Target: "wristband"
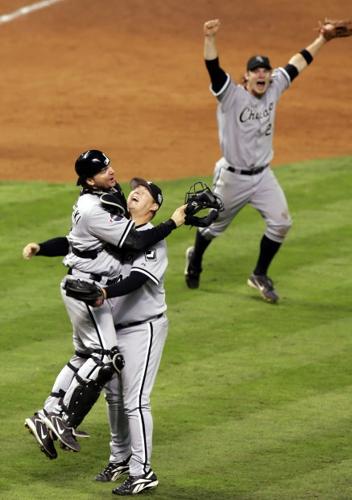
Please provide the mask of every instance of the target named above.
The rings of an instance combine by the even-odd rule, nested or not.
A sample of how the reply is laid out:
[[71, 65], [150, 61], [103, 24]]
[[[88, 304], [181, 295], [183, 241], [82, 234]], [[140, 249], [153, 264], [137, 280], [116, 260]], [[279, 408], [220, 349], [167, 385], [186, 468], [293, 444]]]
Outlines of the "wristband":
[[303, 57], [308, 65], [313, 61], [313, 57], [310, 52], [306, 49], [302, 49], [300, 52], [300, 53]]

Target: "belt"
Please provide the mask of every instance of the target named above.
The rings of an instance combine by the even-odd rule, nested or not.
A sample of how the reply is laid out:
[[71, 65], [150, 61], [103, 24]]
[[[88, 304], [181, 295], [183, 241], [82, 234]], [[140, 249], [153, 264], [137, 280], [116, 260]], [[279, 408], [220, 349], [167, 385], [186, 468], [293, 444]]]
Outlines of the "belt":
[[77, 256], [81, 258], [89, 259], [94, 260], [98, 255], [104, 248], [103, 246], [102, 248], [95, 250], [91, 250], [81, 251], [73, 247], [71, 249], [72, 253]]
[[165, 314], [163, 313], [161, 313], [157, 315], [144, 320], [133, 322], [126, 323], [120, 324], [116, 324], [115, 327], [117, 329], [122, 329], [124, 328], [136, 326], [141, 324], [150, 322], [160, 318]]
[[98, 282], [102, 282], [103, 286], [108, 286], [116, 283], [120, 280], [119, 279], [118, 277], [110, 279], [106, 279], [108, 278], [106, 276], [93, 273], [85, 273], [81, 271], [76, 271], [75, 269], [69, 268], [68, 273], [66, 274], [75, 276], [79, 279], [80, 277], [85, 279], [89, 279]]
[[257, 167], [256, 167], [250, 170], [246, 170], [235, 168], [231, 166], [227, 167], [227, 170], [233, 173], [237, 173], [241, 175], [249, 175], [249, 176], [258, 174], [261, 172], [269, 166], [269, 164], [266, 164], [268, 165]]

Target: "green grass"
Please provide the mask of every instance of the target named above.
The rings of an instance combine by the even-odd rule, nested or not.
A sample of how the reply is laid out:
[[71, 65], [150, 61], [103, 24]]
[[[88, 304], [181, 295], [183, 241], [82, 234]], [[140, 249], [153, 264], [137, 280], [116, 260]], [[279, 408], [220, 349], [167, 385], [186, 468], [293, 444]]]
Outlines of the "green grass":
[[[194, 240], [194, 229], [181, 228], [168, 237], [169, 261], [166, 283], [170, 331], [153, 396], [154, 430], [153, 466], [160, 479], [159, 489], [146, 496], [158, 499], [258, 499], [262, 500], [311, 499], [352, 499], [352, 376], [351, 211], [351, 157], [283, 166], [275, 171], [286, 193], [294, 221], [293, 228], [270, 270], [282, 300], [278, 305], [265, 304], [245, 282], [255, 263], [264, 221], [249, 206], [244, 209], [227, 232], [210, 246], [205, 258], [201, 289], [188, 291], [183, 281], [184, 251]], [[81, 454], [59, 453], [58, 460], [50, 461], [40, 452], [33, 439], [23, 428], [24, 419], [42, 405], [56, 374], [72, 353], [70, 325], [59, 296], [58, 285], [65, 272], [60, 259], [36, 258], [29, 262], [21, 260], [21, 249], [28, 241], [39, 241], [65, 233], [69, 230], [71, 208], [77, 196], [77, 188], [71, 185], [38, 183], [0, 183], [0, 260], [1, 266], [0, 329], [1, 395], [0, 418], [1, 499], [101, 499], [111, 497], [112, 484], [97, 484], [91, 479], [107, 462], [109, 437], [104, 400], [100, 399], [87, 418], [84, 427], [91, 432], [91, 438], [82, 442]], [[183, 199], [192, 179], [184, 179], [174, 182], [161, 182], [166, 199], [158, 221], [167, 216]]]

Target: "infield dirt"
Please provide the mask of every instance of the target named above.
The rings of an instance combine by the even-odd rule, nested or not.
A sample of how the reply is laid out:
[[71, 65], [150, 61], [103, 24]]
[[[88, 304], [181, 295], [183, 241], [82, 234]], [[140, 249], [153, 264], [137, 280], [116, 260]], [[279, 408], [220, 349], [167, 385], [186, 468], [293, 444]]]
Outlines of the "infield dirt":
[[[203, 42], [202, 27], [205, 20], [217, 17], [222, 21], [218, 42], [221, 64], [236, 81], [241, 76], [248, 57], [258, 52], [269, 55], [274, 66], [285, 65], [290, 57], [313, 40], [318, 20], [327, 15], [333, 17], [348, 17], [351, 13], [351, 0], [334, 0], [333, 9], [329, 0], [318, 0], [293, 2], [286, 0], [237, 1], [187, 0], [65, 0], [50, 7], [2, 25], [0, 51], [3, 69], [0, 84], [2, 107], [0, 119], [0, 179], [74, 181], [73, 162], [81, 151], [91, 148], [103, 149], [111, 158], [119, 179], [126, 180], [135, 174], [154, 179], [171, 179], [196, 175], [210, 175], [219, 152], [215, 114], [216, 103], [209, 91], [209, 82], [203, 61]], [[301, 160], [352, 154], [352, 123], [351, 70], [352, 42], [352, 38], [331, 41], [321, 52], [306, 73], [297, 79], [280, 102], [276, 126], [274, 165]], [[28, 0], [0, 0], [0, 15], [32, 2]]]

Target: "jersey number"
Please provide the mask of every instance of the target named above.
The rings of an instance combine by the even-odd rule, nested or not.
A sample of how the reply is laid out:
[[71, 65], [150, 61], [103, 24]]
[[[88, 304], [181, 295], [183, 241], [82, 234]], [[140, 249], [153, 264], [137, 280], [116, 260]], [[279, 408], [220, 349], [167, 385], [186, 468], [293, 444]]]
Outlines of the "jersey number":
[[265, 136], [271, 135], [272, 131], [272, 125], [273, 124], [269, 123], [266, 129], [264, 134], [267, 135]]

